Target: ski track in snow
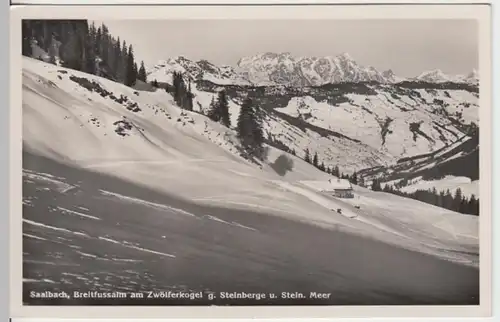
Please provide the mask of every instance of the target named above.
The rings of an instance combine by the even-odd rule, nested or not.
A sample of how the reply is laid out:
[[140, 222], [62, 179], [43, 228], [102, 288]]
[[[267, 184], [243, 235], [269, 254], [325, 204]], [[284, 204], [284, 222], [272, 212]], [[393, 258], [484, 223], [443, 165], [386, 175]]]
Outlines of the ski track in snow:
[[256, 229], [243, 225], [233, 221], [232, 222], [228, 222], [221, 219], [217, 217], [210, 215], [205, 215], [204, 217], [209, 219], [232, 226], [236, 226], [237, 227], [242, 228], [253, 231], [257, 231]]
[[57, 231], [67, 233], [74, 235], [76, 235], [82, 237], [90, 238], [90, 236], [84, 233], [72, 231], [64, 228], [55, 227], [55, 226], [48, 225], [34, 221], [26, 219], [23, 218], [23, 222], [24, 222], [31, 225], [40, 227]]
[[64, 213], [67, 213], [79, 216], [85, 218], [87, 218], [95, 220], [100, 220], [102, 219], [94, 216], [88, 215], [76, 211], [70, 210], [59, 206], [56, 208], [60, 210]]
[[42, 283], [55, 284], [57, 283], [49, 279], [37, 279], [23, 278], [23, 283]]
[[24, 236], [35, 239], [40, 240], [47, 241], [47, 239], [41, 237], [26, 233], [23, 233], [23, 237]]
[[98, 237], [98, 239], [111, 243], [119, 245], [127, 248], [134, 249], [140, 251], [154, 254], [167, 257], [173, 258], [177, 257], [175, 255], [164, 253], [161, 252], [148, 249], [139, 247], [138, 246], [128, 245], [110, 238], [104, 237]]
[[140, 204], [157, 209], [167, 210], [175, 213], [179, 213], [185, 215], [198, 218], [197, 217], [197, 216], [189, 212], [182, 209], [169, 206], [162, 204], [152, 202], [141, 199], [136, 198], [123, 195], [117, 193], [111, 192], [104, 190], [100, 190], [100, 191], [103, 195], [110, 196], [126, 201], [134, 203]]

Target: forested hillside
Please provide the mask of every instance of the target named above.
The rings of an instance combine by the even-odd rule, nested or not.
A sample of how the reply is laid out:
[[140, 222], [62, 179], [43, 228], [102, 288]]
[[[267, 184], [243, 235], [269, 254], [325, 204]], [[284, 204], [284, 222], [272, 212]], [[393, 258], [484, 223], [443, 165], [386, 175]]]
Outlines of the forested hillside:
[[22, 24], [22, 32], [23, 42], [22, 51], [23, 55], [32, 57], [68, 68], [103, 77], [130, 86], [135, 84], [136, 80], [146, 81], [146, 73], [143, 61], [139, 67], [134, 56], [133, 45], [128, 45], [125, 40], [110, 34], [106, 25], [97, 26], [85, 20], [24, 20]]

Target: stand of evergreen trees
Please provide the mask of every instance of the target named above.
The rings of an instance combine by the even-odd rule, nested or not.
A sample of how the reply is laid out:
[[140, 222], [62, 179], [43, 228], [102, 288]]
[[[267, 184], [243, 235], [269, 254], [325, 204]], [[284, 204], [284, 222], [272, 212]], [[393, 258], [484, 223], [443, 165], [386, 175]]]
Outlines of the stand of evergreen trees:
[[454, 194], [451, 193], [449, 189], [445, 191], [438, 192], [436, 188], [425, 190], [419, 190], [409, 193], [398, 190], [391, 185], [386, 185], [382, 188], [379, 180], [375, 179], [372, 183], [371, 189], [375, 191], [381, 191], [417, 200], [440, 207], [464, 214], [474, 215], [479, 216], [479, 198], [476, 198], [474, 194], [470, 198], [464, 197], [460, 188], [456, 189]]
[[[47, 62], [60, 65], [64, 67], [103, 77], [132, 87], [138, 80], [147, 81], [146, 72], [143, 61], [138, 68], [135, 58], [132, 45], [127, 45], [126, 41], [121, 41], [119, 37], [115, 38], [109, 32], [108, 27], [104, 24], [97, 26], [93, 23], [89, 25], [88, 20], [22, 20], [22, 54], [26, 56], [41, 55], [33, 50], [37, 46], [42, 50], [47, 53], [49, 57]], [[43, 57], [34, 57], [39, 59]]]
[[[246, 98], [241, 107], [236, 126], [237, 136], [242, 146], [243, 155], [247, 158], [251, 158], [264, 159], [265, 155], [264, 143], [265, 143], [264, 133], [262, 125], [262, 116], [258, 107], [253, 102], [250, 98]], [[223, 125], [228, 128], [231, 128], [231, 123], [229, 111], [229, 99], [225, 90], [220, 90], [217, 95], [217, 100], [213, 96], [207, 115], [210, 119]]]
[[325, 166], [324, 162], [320, 162], [316, 151], [312, 157], [308, 148], [303, 151], [305, 152], [304, 161], [308, 162], [320, 170], [327, 173], [339, 178], [348, 180], [350, 183], [361, 186], [364, 186], [364, 181], [362, 177], [358, 175], [356, 171], [351, 175], [342, 173], [338, 166], [331, 167]]

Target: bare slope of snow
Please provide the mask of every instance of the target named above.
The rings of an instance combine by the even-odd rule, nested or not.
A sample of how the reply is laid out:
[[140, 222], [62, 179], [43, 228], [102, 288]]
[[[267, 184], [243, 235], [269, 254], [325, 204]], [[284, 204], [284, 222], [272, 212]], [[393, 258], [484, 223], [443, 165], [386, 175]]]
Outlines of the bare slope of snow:
[[[250, 163], [238, 156], [236, 152], [238, 144], [233, 131], [210, 121], [205, 116], [192, 112], [183, 112], [172, 103], [172, 97], [164, 91], [141, 92], [102, 78], [62, 68], [24, 57], [23, 62], [23, 143], [26, 149], [58, 161], [113, 175], [156, 190], [178, 196], [197, 203], [247, 209], [369, 236], [399, 245], [440, 256], [448, 257], [450, 250], [458, 251], [451, 260], [477, 265], [464, 252], [476, 252], [478, 240], [477, 217], [462, 215], [421, 203], [415, 204], [417, 210], [409, 212], [407, 198], [391, 197], [393, 210], [389, 211], [384, 205], [385, 194], [361, 191], [376, 207], [367, 204], [360, 209], [350, 208], [361, 220], [355, 220], [332, 211], [328, 206], [331, 202], [348, 208], [348, 203], [308, 188], [297, 180], [326, 180], [325, 175], [298, 158], [270, 147], [267, 162], [260, 167]], [[415, 230], [423, 232], [433, 226], [432, 234], [413, 234]], [[408, 219], [402, 223], [401, 216]]]

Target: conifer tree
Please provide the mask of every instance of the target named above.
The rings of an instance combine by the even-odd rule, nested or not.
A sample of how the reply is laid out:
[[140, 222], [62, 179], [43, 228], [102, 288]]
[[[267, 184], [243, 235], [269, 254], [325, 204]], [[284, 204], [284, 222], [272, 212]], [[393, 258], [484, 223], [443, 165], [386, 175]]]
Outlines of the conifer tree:
[[174, 72], [173, 74], [174, 100], [179, 107], [184, 108], [185, 100], [185, 85], [183, 79], [182, 74], [178, 72]]
[[100, 43], [99, 54], [102, 60], [105, 65], [109, 65], [108, 52], [109, 40], [108, 27], [103, 24], [102, 23], [101, 28], [102, 33], [101, 36]]
[[228, 100], [226, 92], [223, 90], [218, 93], [218, 96], [216, 102], [212, 97], [212, 101], [210, 105], [210, 109], [208, 115], [214, 122], [219, 122], [227, 127], [230, 127], [230, 122], [229, 107]]
[[219, 114], [218, 116], [217, 104], [213, 95], [212, 98], [207, 115], [209, 118], [216, 122], [218, 122], [220, 119]]
[[459, 207], [458, 212], [463, 213], [468, 213], [468, 201], [466, 197], [464, 196], [462, 196]]
[[305, 154], [304, 161], [309, 162], [307, 163], [311, 163], [311, 159], [309, 149], [306, 148], [305, 150]]
[[379, 180], [375, 178], [374, 178], [372, 182], [371, 190], [372, 189], [374, 191], [379, 191], [383, 190], [381, 188], [381, 184]]
[[125, 39], [122, 44], [121, 51], [121, 59], [120, 70], [118, 70], [118, 81], [124, 84], [126, 83], [128, 71], [128, 49]]
[[353, 184], [357, 185], [358, 183], [358, 177], [356, 171], [355, 171], [351, 177], [350, 180], [351, 178], [350, 182]]
[[95, 38], [94, 49], [95, 55], [101, 57], [101, 47], [102, 35], [102, 31], [101, 27], [98, 27], [96, 33]]
[[131, 86], [135, 85], [136, 75], [136, 73], [134, 67], [135, 63], [134, 60], [134, 55], [132, 45], [130, 45], [128, 51], [127, 59], [126, 64], [126, 74], [125, 81], [124, 85]]
[[439, 195], [436, 188], [434, 186], [431, 191], [432, 197], [433, 195], [432, 202], [434, 205], [438, 205], [439, 199]]
[[453, 209], [454, 200], [452, 195], [449, 189], [447, 189], [446, 193], [445, 191], [444, 202], [444, 208], [449, 209]]
[[115, 53], [116, 39], [109, 34], [108, 36], [107, 47], [107, 58], [108, 62], [107, 65], [109, 66], [110, 72], [113, 78], [116, 80], [117, 70], [116, 66], [117, 64], [117, 58], [115, 55]]
[[444, 204], [445, 197], [445, 193], [444, 191], [440, 191], [439, 193], [438, 202], [438, 206], [440, 207], [444, 207], [445, 203]]
[[123, 63], [122, 52], [120, 38], [118, 37], [115, 44], [114, 45], [114, 64], [113, 69], [114, 77], [115, 77], [117, 81], [121, 82], [122, 80], [122, 72], [124, 68]]
[[476, 199], [475, 195], [473, 193], [470, 198], [468, 203], [468, 207], [469, 213], [475, 215], [479, 215], [479, 199]]
[[259, 158], [263, 158], [263, 149], [264, 137], [262, 127], [255, 107], [251, 99], [246, 98], [241, 107], [237, 122], [237, 135], [247, 155]]
[[144, 82], [147, 82], [147, 77], [145, 68], [144, 63], [142, 60], [141, 63], [138, 73], [138, 79]]
[[455, 190], [455, 194], [453, 200], [453, 210], [459, 212], [460, 208], [461, 208], [462, 200], [462, 192], [460, 188], [458, 188]]
[[313, 158], [313, 165], [316, 167], [318, 167], [318, 161], [319, 163], [318, 159], [318, 156], [316, 151]]
[[95, 26], [92, 24], [89, 29], [89, 33], [87, 37], [86, 38], [85, 47], [86, 51], [85, 60], [86, 58], [85, 65], [85, 72], [92, 74], [96, 74], [96, 58], [94, 42], [95, 40]]
[[[253, 137], [254, 139], [252, 152], [254, 156], [258, 157], [260, 159], [264, 159], [264, 149], [263, 145], [265, 141], [263, 128], [262, 123], [261, 112], [258, 106], [254, 105], [253, 109], [252, 126]], [[229, 118], [229, 114], [227, 117]]]
[[223, 89], [222, 91], [219, 92], [218, 98], [217, 105], [216, 105], [219, 111], [220, 117], [220, 122], [224, 125], [229, 128], [231, 124], [230, 123], [229, 107], [228, 100], [226, 93]]
[[241, 107], [237, 122], [237, 135], [241, 142], [243, 147], [247, 148], [253, 144], [253, 135], [251, 126], [253, 115], [253, 102], [247, 98], [243, 103]]

